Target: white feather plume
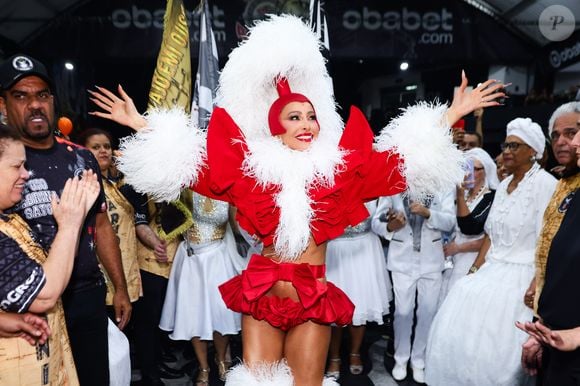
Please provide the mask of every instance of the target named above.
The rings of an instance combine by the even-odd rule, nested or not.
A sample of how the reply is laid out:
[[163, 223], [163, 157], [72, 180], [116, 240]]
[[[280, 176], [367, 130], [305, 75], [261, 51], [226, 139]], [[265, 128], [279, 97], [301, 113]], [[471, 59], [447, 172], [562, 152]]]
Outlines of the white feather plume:
[[249, 38], [232, 51], [220, 75], [217, 96], [217, 104], [226, 109], [248, 139], [271, 136], [267, 116], [271, 105], [278, 97], [275, 85], [275, 78], [282, 76], [287, 78], [292, 91], [307, 96], [313, 104], [321, 129], [320, 137], [330, 137], [337, 145], [343, 128], [343, 123], [337, 111], [332, 89], [332, 83], [325, 66], [325, 60], [320, 51], [320, 43], [315, 33], [297, 17], [288, 15], [280, 16], [271, 15], [267, 20], [258, 22], [249, 32]]
[[136, 191], [149, 194], [156, 201], [172, 201], [178, 199], [181, 190], [195, 182], [200, 169], [205, 161], [205, 133], [201, 131], [183, 110], [175, 108], [170, 110], [154, 110], [146, 114], [147, 126], [135, 134], [121, 141], [120, 148], [122, 155], [117, 162], [118, 169], [125, 175], [126, 182], [134, 187]]
[[294, 381], [291, 370], [285, 361], [270, 363], [255, 363], [251, 365], [251, 369], [243, 364], [236, 365], [228, 371], [226, 379], [226, 386], [294, 386]]
[[275, 137], [271, 136], [247, 141], [249, 151], [242, 166], [244, 174], [254, 178], [263, 186], [271, 184], [281, 187], [275, 198], [276, 207], [280, 208], [280, 216], [274, 239], [274, 247], [276, 252], [285, 261], [292, 261], [298, 258], [300, 254], [307, 247], [310, 236], [310, 222], [315, 214], [311, 206], [311, 200], [308, 194], [309, 190], [321, 186], [327, 187], [334, 185], [334, 177], [343, 164], [343, 152], [334, 144], [319, 137], [312, 144], [309, 149], [302, 151], [291, 150]]
[[452, 141], [452, 135], [445, 116], [447, 108], [446, 104], [433, 104], [425, 102], [420, 102], [403, 110], [403, 113], [391, 121], [381, 132], [376, 141], [376, 149], [380, 151], [391, 150], [400, 154], [404, 160], [402, 172], [406, 179], [408, 187], [407, 193], [411, 199], [424, 202], [428, 198], [439, 193], [447, 192], [463, 181], [465, 160], [462, 153]]

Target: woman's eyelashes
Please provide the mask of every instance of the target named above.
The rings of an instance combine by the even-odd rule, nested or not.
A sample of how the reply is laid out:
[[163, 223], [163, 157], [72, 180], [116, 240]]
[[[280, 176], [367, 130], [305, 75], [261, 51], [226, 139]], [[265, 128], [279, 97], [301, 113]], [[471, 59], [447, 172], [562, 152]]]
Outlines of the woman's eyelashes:
[[[298, 121], [301, 120], [301, 116], [298, 114], [293, 114], [288, 117], [289, 121], [290, 120]], [[306, 117], [307, 120], [312, 121], [317, 121], [317, 118], [315, 114], [311, 114]]]

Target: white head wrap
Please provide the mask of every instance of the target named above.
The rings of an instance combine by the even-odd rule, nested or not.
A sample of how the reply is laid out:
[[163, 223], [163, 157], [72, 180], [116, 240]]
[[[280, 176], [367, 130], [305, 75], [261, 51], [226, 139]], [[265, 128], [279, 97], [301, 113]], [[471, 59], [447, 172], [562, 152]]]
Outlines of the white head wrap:
[[487, 186], [491, 189], [495, 190], [499, 184], [499, 180], [497, 176], [497, 167], [495, 163], [489, 154], [484, 150], [480, 148], [473, 148], [465, 152], [466, 158], [476, 160], [480, 162], [484, 168], [485, 172], [485, 182]]
[[520, 138], [536, 152], [535, 159], [541, 159], [545, 148], [545, 138], [540, 126], [529, 118], [517, 118], [507, 123], [507, 129], [506, 136], [514, 135]]

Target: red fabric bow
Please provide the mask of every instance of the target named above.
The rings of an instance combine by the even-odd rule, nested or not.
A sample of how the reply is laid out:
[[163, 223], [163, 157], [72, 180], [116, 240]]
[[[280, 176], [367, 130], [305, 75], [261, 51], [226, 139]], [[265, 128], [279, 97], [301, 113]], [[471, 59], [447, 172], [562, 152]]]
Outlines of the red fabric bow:
[[301, 303], [305, 309], [312, 307], [327, 290], [327, 286], [318, 280], [310, 267], [317, 267], [304, 263], [300, 264], [286, 263], [277, 263], [271, 259], [262, 257], [254, 254], [242, 278], [242, 291], [247, 301], [252, 302], [260, 298], [278, 281], [286, 281], [291, 282], [296, 290]]

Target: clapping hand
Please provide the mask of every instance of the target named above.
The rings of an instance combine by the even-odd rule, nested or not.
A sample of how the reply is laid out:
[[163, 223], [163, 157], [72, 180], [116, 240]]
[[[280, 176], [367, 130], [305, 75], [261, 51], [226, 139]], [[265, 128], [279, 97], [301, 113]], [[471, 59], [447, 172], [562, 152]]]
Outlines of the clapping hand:
[[100, 189], [96, 174], [91, 170], [84, 170], [81, 180], [77, 177], [68, 179], [59, 198], [55, 195], [52, 198], [52, 208], [53, 214], [60, 228], [66, 226], [80, 228], [88, 212], [91, 208], [99, 195]]

